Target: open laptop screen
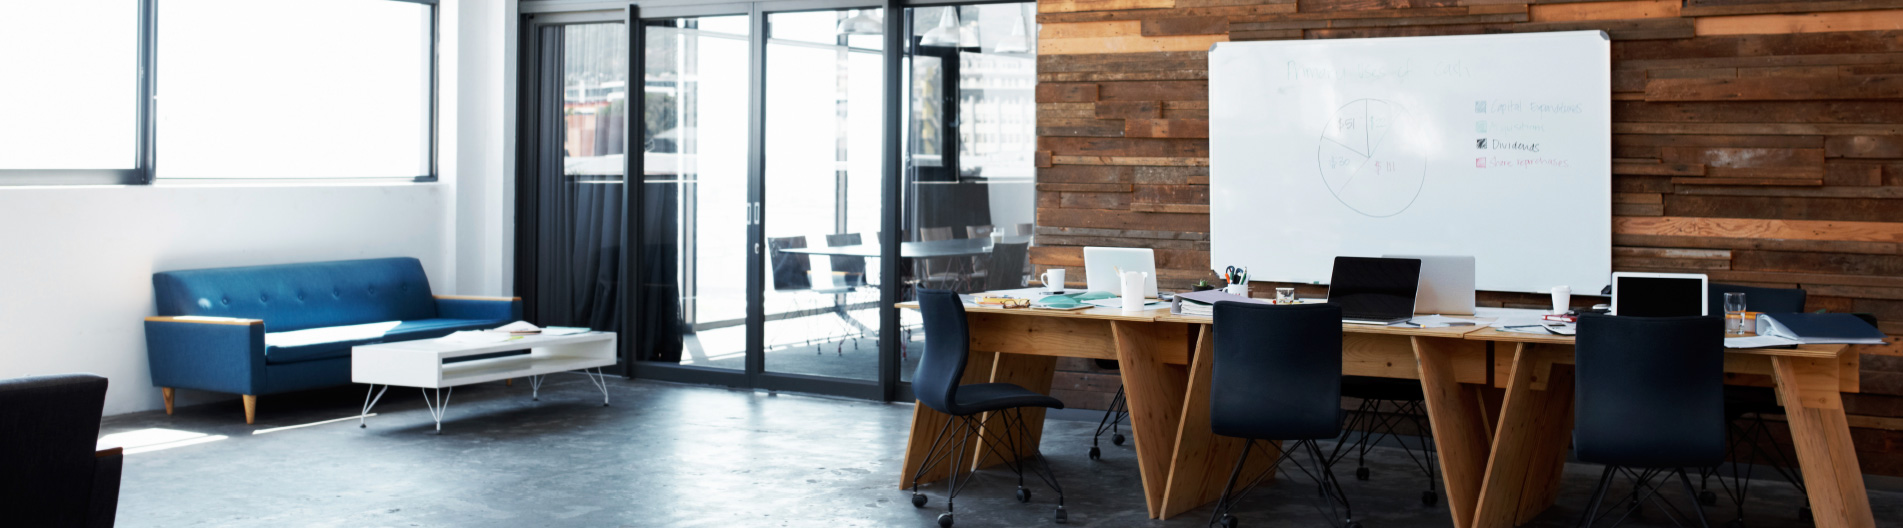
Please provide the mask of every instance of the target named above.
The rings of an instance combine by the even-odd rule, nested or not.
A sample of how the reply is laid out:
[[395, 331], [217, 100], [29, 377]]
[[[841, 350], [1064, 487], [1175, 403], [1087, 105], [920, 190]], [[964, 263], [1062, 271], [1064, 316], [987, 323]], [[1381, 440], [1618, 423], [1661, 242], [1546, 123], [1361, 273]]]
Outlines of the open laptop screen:
[[1419, 259], [1344, 257], [1335, 257], [1327, 303], [1340, 305], [1345, 319], [1363, 319], [1380, 320], [1408, 318], [1413, 315], [1421, 265]]
[[1662, 317], [1696, 316], [1705, 315], [1707, 304], [1705, 279], [1697, 274], [1676, 277], [1640, 276], [1615, 276], [1616, 283], [1614, 312], [1619, 316]]

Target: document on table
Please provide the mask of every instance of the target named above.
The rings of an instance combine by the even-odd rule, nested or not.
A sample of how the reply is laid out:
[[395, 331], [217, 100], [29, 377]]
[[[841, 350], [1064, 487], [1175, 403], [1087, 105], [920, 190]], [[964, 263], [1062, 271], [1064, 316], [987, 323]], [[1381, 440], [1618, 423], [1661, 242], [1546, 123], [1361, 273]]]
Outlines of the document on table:
[[1797, 341], [1777, 336], [1761, 335], [1751, 336], [1729, 337], [1724, 338], [1726, 348], [1761, 348], [1799, 345]]
[[1407, 321], [1393, 324], [1397, 326], [1424, 328], [1441, 328], [1457, 326], [1476, 326], [1482, 323], [1474, 320], [1449, 317], [1441, 315], [1425, 315], [1414, 317]]
[[567, 327], [551, 326], [542, 328], [541, 335], [550, 336], [556, 336], [573, 335], [591, 332], [591, 328], [579, 327]]
[[[1108, 298], [1084, 301], [1087, 304], [1107, 308], [1122, 308], [1122, 298]], [[1164, 305], [1163, 301], [1155, 299], [1146, 299], [1145, 308], [1160, 307]]]
[[452, 333], [440, 339], [446, 341], [458, 343], [475, 344], [499, 343], [521, 338], [517, 336], [512, 336], [508, 334], [491, 331], [473, 330], [466, 330]]

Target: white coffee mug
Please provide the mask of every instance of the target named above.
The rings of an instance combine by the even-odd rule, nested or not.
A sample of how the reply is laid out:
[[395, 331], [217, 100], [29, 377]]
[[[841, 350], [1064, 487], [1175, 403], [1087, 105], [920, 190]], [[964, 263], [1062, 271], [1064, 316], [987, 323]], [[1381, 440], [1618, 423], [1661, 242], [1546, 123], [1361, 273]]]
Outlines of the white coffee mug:
[[1552, 314], [1563, 314], [1569, 310], [1571, 290], [1569, 286], [1556, 286], [1551, 289], [1551, 295], [1553, 305]]
[[1065, 278], [1066, 270], [1062, 269], [1050, 269], [1038, 277], [1040, 282], [1048, 291], [1063, 291], [1065, 284]]

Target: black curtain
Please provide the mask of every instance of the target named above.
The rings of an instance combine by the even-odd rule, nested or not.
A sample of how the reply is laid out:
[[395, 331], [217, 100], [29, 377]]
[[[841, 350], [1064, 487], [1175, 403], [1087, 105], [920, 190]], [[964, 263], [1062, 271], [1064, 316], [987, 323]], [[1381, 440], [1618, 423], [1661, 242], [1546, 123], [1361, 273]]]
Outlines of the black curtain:
[[666, 175], [664, 181], [643, 183], [641, 240], [644, 246], [641, 279], [643, 311], [639, 315], [636, 355], [639, 360], [679, 363], [686, 334], [692, 330], [685, 322], [678, 283], [679, 272], [678, 267], [680, 250], [678, 196], [684, 184], [674, 181], [674, 175]]

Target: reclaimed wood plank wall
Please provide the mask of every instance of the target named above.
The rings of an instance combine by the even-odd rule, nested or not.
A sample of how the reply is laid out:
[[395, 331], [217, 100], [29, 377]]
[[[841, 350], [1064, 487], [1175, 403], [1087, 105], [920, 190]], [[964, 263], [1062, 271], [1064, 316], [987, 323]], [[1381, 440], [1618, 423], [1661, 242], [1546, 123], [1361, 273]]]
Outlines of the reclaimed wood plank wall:
[[[1875, 313], [1886, 333], [1903, 334], [1903, 0], [1770, 1], [1764, 0], [1043, 0], [1039, 1], [1037, 245], [1031, 255], [1038, 272], [1061, 267], [1082, 282], [1081, 246], [1094, 245], [1156, 248], [1161, 288], [1181, 291], [1209, 274], [1207, 50], [1213, 42], [1507, 33], [1599, 29], [1613, 38], [1613, 269], [1623, 271], [1700, 272], [1726, 283], [1805, 288], [1811, 309]], [[1867, 394], [1853, 398], [1854, 414], [1895, 426], [1903, 420], [1903, 361], [1893, 346], [1866, 355], [1862, 382]], [[1081, 362], [1065, 362], [1057, 394], [1081, 406], [1102, 408], [1116, 388], [1115, 375]], [[1482, 305], [1538, 307], [1547, 302], [1542, 296], [1483, 291]], [[1903, 455], [1875, 461], [1890, 474], [1903, 474]], [[1321, 295], [1323, 288], [1300, 285], [1303, 295]], [[1886, 439], [1903, 453], [1903, 437]]]

